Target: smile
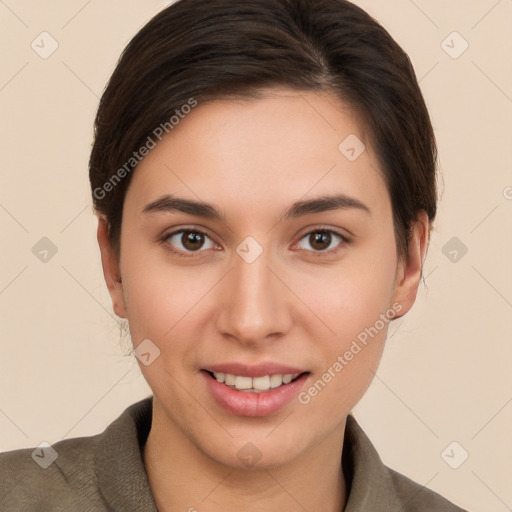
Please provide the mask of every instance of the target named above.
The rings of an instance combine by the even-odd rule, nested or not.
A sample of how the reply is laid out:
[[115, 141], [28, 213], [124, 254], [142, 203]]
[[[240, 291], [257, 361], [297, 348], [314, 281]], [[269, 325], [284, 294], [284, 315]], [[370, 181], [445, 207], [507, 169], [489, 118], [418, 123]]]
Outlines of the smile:
[[[236, 371], [236, 373], [221, 372], [219, 368], [204, 370], [200, 372], [209, 395], [215, 403], [227, 412], [236, 416], [259, 417], [270, 415], [276, 413], [292, 402], [306, 385], [311, 375], [309, 371], [299, 373], [295, 367], [293, 373], [274, 373], [276, 369], [267, 367], [264, 372], [261, 367], [257, 369], [253, 368], [248, 370], [239, 366], [235, 369], [231, 366], [231, 371]], [[246, 373], [257, 373], [251, 377]], [[293, 370], [286, 367], [288, 371]]]
[[288, 374], [279, 374], [267, 375], [256, 377], [243, 376], [220, 372], [214, 372], [210, 374], [220, 383], [222, 383], [231, 388], [241, 391], [258, 393], [268, 391], [271, 389], [278, 388], [284, 384], [288, 384], [301, 375], [300, 373]]

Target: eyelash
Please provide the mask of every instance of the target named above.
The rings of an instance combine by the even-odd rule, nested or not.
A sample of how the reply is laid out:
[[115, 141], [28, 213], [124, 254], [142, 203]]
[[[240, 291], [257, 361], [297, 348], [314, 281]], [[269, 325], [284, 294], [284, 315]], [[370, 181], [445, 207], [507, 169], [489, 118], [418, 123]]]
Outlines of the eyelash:
[[[210, 236], [200, 229], [194, 228], [182, 228], [182, 229], [174, 231], [163, 236], [160, 241], [166, 245], [166, 249], [175, 254], [182, 257], [197, 257], [197, 253], [206, 252], [206, 250], [189, 251], [185, 251], [173, 249], [170, 243], [168, 243], [170, 238], [178, 234], [182, 234], [186, 232], [203, 235], [213, 241]], [[350, 239], [346, 236], [334, 230], [327, 228], [320, 227], [312, 230], [302, 236], [301, 237], [298, 242], [311, 235], [317, 233], [327, 233], [333, 235], [341, 240], [342, 246], [350, 243]], [[320, 251], [308, 250], [313, 256], [318, 257], [335, 254], [341, 249], [338, 244], [337, 248], [328, 250]]]

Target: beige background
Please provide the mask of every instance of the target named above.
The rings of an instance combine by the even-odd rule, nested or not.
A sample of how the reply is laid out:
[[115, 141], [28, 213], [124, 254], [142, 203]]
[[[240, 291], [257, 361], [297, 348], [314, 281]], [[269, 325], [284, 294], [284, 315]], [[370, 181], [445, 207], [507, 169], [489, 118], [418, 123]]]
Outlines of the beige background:
[[[510, 332], [512, 313], [512, 101], [511, 40], [512, 0], [358, 0], [359, 4], [380, 20], [411, 56], [432, 115], [439, 146], [443, 186], [439, 217], [426, 264], [426, 283], [412, 312], [391, 326], [386, 352], [374, 383], [354, 412], [387, 464], [472, 511], [503, 512], [512, 509], [512, 371], [512, 339]], [[119, 332], [101, 272], [86, 171], [98, 98], [124, 45], [150, 17], [169, 3], [156, 0], [60, 1], [0, 0], [2, 59], [0, 82], [1, 150], [0, 217], [1, 234], [0, 299], [1, 321], [0, 368], [0, 449], [5, 450], [100, 432], [130, 404], [150, 393]], [[441, 43], [455, 30], [470, 44], [468, 50], [455, 60], [446, 53]], [[60, 47], [44, 60], [30, 46], [42, 31], [48, 31]], [[469, 250], [458, 262], [452, 262], [442, 251], [454, 236]], [[58, 248], [45, 264], [31, 250], [45, 236]], [[470, 457], [457, 469], [451, 469], [440, 454], [454, 440], [462, 446], [448, 453], [453, 464], [465, 449]], [[444, 45], [452, 54], [462, 48], [463, 40], [453, 35]]]

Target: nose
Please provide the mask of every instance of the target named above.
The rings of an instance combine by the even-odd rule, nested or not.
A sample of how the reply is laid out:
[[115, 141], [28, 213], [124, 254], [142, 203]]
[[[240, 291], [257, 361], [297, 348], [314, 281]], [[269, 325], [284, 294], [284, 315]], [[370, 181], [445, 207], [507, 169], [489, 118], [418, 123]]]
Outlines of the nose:
[[223, 281], [217, 309], [217, 330], [224, 336], [230, 337], [245, 345], [259, 345], [269, 341], [274, 341], [290, 330], [292, 323], [291, 309], [292, 295], [283, 283], [277, 276], [265, 251], [254, 261], [249, 263], [235, 253], [233, 259], [233, 268]]

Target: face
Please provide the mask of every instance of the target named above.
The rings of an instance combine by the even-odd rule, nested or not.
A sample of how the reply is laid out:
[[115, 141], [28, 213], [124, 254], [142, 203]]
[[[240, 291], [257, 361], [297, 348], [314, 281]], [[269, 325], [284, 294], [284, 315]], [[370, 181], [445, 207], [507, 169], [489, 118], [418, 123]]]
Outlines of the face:
[[[138, 362], [151, 388], [162, 425], [176, 438], [187, 439], [194, 450], [230, 467], [246, 467], [243, 450], [253, 450], [252, 464], [262, 468], [288, 463], [322, 446], [335, 446], [347, 415], [364, 394], [378, 366], [390, 321], [405, 314], [414, 303], [425, 247], [425, 217], [414, 235], [408, 261], [398, 262], [390, 200], [373, 150], [352, 110], [327, 94], [274, 90], [258, 100], [220, 100], [198, 105], [138, 165], [124, 201], [120, 261], [114, 259], [100, 222], [99, 237], [106, 277], [117, 315], [128, 318], [134, 348], [144, 341], [145, 364]], [[123, 282], [114, 282], [119, 271]]]

